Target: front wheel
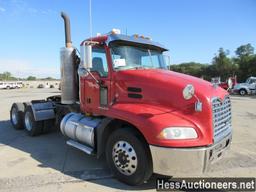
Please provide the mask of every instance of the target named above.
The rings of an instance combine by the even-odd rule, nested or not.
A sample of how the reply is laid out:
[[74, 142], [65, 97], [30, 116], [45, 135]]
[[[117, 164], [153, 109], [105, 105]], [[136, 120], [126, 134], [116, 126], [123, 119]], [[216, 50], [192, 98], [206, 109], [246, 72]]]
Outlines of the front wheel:
[[106, 147], [106, 156], [108, 164], [111, 170], [117, 178], [119, 180], [127, 184], [132, 185], [138, 185], [149, 179], [152, 174], [152, 159], [149, 150], [148, 146], [145, 141], [142, 140], [138, 134], [129, 128], [122, 128], [113, 132], [109, 137]]

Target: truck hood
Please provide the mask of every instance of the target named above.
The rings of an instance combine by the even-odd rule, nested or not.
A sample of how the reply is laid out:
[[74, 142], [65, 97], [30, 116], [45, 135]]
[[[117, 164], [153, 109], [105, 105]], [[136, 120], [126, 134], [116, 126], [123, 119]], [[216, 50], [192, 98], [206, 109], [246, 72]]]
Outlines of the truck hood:
[[247, 87], [251, 86], [247, 83], [239, 83], [235, 85], [234, 88], [235, 89], [240, 89], [242, 87]]
[[[184, 87], [188, 84], [192, 84], [195, 89], [195, 94], [204, 104], [209, 103], [212, 97], [218, 97], [222, 100], [227, 93], [227, 92], [219, 87], [215, 87], [209, 82], [202, 79], [187, 75], [167, 70], [157, 69], [139, 69], [135, 70], [130, 70], [120, 71], [116, 72], [117, 83], [118, 90], [120, 91], [120, 95], [124, 95], [123, 100], [127, 96], [128, 92], [132, 94], [138, 94], [143, 95], [141, 99], [135, 100], [139, 102], [151, 103], [164, 106], [170, 109], [183, 109], [190, 105], [196, 101], [195, 97], [189, 100], [185, 100], [183, 97], [183, 91]], [[136, 92], [128, 91], [129, 87], [141, 89], [141, 92]]]
[[[199, 146], [208, 145], [213, 143], [213, 120], [212, 105], [211, 101], [213, 97], [217, 97], [223, 100], [228, 93], [222, 88], [214, 86], [209, 82], [202, 79], [183, 74], [161, 69], [141, 69], [137, 70], [133, 70], [117, 71], [114, 76], [115, 80], [114, 91], [115, 89], [116, 102], [129, 105], [131, 103], [145, 104], [151, 106], [144, 110], [140, 108], [134, 107], [130, 110], [135, 110], [137, 115], [144, 114], [145, 112], [150, 113], [149, 117], [156, 118], [158, 114], [163, 128], [177, 126], [186, 126], [186, 124], [194, 125], [193, 126], [199, 134], [200, 139], [194, 142]], [[194, 97], [189, 100], [185, 100], [183, 97], [183, 89], [188, 84], [192, 84], [195, 89], [195, 94], [202, 103], [202, 112], [195, 111], [195, 104], [198, 100]], [[167, 113], [171, 114], [172, 118], [163, 120], [160, 116]], [[142, 125], [151, 118], [141, 121]], [[175, 120], [174, 116], [182, 120]], [[158, 113], [154, 113], [153, 111], [159, 111]], [[184, 123], [185, 120], [188, 123]]]

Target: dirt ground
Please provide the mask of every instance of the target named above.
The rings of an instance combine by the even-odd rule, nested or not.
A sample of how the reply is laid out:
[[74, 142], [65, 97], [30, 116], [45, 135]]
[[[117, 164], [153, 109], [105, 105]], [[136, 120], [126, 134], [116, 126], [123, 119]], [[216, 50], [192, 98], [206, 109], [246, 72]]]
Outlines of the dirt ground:
[[[13, 129], [9, 120], [9, 111], [13, 102], [29, 101], [33, 99], [41, 99], [51, 95], [59, 94], [59, 91], [55, 89], [22, 89], [18, 90], [0, 90], [0, 192], [25, 191], [57, 191], [91, 191], [155, 191], [155, 182], [156, 174], [151, 178], [149, 182], [139, 187], [131, 187], [119, 182], [111, 175], [103, 158], [99, 160], [70, 147], [65, 144], [66, 139], [59, 132], [55, 132], [37, 137], [29, 137], [24, 130], [18, 131]], [[213, 165], [207, 173], [196, 176], [207, 177], [256, 177], [256, 96], [250, 97], [231, 96], [232, 105], [233, 129], [233, 138], [231, 148], [222, 161]], [[192, 173], [185, 176], [194, 176]]]

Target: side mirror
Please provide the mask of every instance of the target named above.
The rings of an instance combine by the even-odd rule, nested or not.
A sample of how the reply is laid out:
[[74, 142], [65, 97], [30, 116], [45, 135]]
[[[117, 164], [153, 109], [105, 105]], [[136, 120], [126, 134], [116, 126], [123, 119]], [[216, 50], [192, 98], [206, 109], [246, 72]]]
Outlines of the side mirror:
[[92, 45], [87, 45], [83, 44], [83, 46], [82, 44], [80, 48], [81, 56], [81, 64], [85, 69], [89, 69], [92, 68]]

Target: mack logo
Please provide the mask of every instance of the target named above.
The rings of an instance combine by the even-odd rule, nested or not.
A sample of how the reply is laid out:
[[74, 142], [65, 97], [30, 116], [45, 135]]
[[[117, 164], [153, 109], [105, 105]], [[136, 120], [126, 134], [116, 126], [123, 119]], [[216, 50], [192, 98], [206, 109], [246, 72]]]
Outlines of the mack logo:
[[221, 104], [222, 106], [224, 102], [226, 98], [225, 96], [223, 99], [222, 101], [222, 99], [218, 97], [217, 99]]

